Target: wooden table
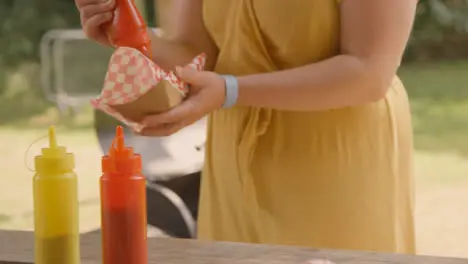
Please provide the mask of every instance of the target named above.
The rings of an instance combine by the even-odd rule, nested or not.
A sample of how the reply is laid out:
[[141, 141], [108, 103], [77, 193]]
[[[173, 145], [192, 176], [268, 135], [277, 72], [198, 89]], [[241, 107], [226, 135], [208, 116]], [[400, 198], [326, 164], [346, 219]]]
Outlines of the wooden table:
[[[204, 242], [193, 240], [185, 240], [166, 238], [149, 238], [149, 264], [272, 264], [303, 264], [309, 260], [316, 259], [327, 259], [337, 264], [468, 264], [468, 259], [440, 258], [435, 257], [415, 256], [332, 250], [321, 250], [305, 248], [278, 246], [255, 245], [251, 244], [218, 242]], [[33, 233], [20, 231], [0, 231], [0, 264], [33, 264]], [[100, 249], [100, 236], [98, 232], [81, 235], [82, 264], [101, 264]]]

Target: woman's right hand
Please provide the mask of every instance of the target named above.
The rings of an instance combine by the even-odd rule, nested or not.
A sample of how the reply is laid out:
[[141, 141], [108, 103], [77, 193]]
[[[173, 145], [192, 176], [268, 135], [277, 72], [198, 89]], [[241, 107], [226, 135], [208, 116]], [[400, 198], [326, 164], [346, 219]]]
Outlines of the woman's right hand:
[[89, 38], [101, 44], [109, 46], [110, 44], [108, 37], [105, 31], [102, 27], [103, 24], [110, 21], [113, 16], [112, 12], [114, 9], [115, 4], [115, 0], [75, 0], [76, 5], [80, 13], [80, 18], [82, 27], [85, 34]]

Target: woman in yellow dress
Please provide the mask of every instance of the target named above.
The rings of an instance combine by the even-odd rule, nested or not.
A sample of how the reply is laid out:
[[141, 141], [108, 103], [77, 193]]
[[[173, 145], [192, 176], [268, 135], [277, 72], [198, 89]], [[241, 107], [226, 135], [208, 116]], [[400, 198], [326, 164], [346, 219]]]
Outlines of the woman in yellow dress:
[[[198, 234], [200, 239], [309, 246], [314, 247], [408, 253], [415, 252], [413, 213], [412, 132], [408, 99], [403, 86], [396, 75], [413, 23], [417, 0], [173, 0], [173, 23], [167, 38], [152, 36], [154, 61], [166, 68], [175, 68], [178, 75], [192, 85], [191, 94], [181, 105], [165, 113], [145, 118], [144, 136], [167, 136], [209, 114], [205, 167], [202, 179]], [[76, 0], [87, 36], [104, 44], [109, 44], [98, 26], [111, 18], [112, 1]], [[207, 71], [197, 72], [176, 67], [185, 64], [202, 51], [208, 55]]]

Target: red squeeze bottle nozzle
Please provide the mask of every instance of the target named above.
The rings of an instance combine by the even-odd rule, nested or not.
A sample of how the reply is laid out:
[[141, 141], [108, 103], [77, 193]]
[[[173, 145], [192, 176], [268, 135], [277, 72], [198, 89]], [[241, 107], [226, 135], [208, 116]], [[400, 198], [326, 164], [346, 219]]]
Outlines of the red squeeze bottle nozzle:
[[102, 158], [102, 168], [103, 174], [100, 179], [101, 197], [101, 214], [102, 236], [103, 264], [147, 264], [148, 259], [147, 254], [147, 233], [146, 180], [141, 171], [141, 156], [134, 153], [133, 148], [125, 146], [123, 128], [119, 125], [116, 130], [116, 134], [108, 154]]
[[151, 58], [151, 50], [150, 39], [147, 32], [147, 26], [143, 18], [137, 8], [133, 0], [116, 0], [116, 4], [112, 21], [103, 25], [106, 31], [111, 45], [115, 47], [129, 47], [137, 49], [149, 58]]
[[120, 171], [127, 171], [131, 173], [137, 172], [141, 170], [141, 160], [139, 156], [133, 154], [133, 149], [129, 147], [125, 147], [124, 138], [124, 134], [122, 126], [117, 126], [116, 130], [116, 134], [111, 147], [109, 150], [109, 154], [107, 160], [105, 157], [106, 162], [103, 163], [104, 168], [107, 172]]

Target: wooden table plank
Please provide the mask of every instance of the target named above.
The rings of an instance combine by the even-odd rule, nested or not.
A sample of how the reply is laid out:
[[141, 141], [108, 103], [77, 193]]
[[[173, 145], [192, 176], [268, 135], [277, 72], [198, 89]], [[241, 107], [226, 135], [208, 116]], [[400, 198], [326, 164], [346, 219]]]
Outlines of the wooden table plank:
[[[323, 250], [295, 247], [258, 245], [239, 243], [217, 242], [205, 242], [194, 240], [187, 240], [164, 238], [149, 238], [149, 264], [155, 263], [160, 264], [303, 264], [309, 260], [316, 259], [327, 259], [337, 264], [468, 264], [468, 259], [444, 258], [421, 256], [414, 256], [391, 254], [333, 250]], [[17, 231], [0, 231], [0, 264], [33, 264], [33, 233]], [[98, 231], [88, 234], [83, 234], [81, 240], [82, 264], [96, 264], [101, 263], [100, 235]]]

